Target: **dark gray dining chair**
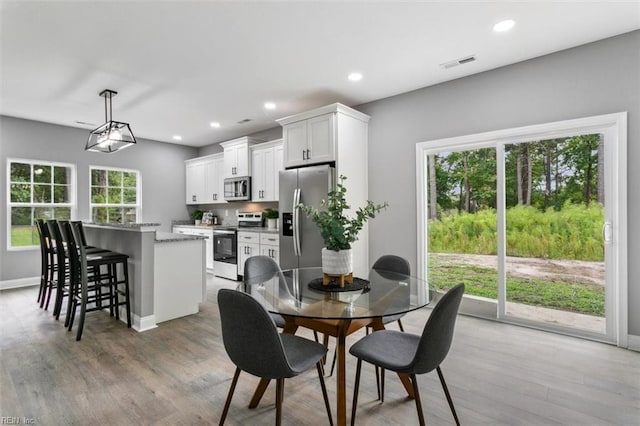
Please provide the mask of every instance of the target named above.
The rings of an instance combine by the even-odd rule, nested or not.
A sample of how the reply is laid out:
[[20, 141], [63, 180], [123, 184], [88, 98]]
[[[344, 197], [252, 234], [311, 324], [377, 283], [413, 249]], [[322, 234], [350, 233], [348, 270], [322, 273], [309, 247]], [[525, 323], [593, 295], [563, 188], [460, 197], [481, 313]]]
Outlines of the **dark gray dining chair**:
[[[376, 260], [371, 268], [377, 271], [380, 275], [391, 274], [410, 275], [411, 273], [410, 263], [405, 259], [396, 255], [383, 255]], [[382, 317], [383, 324], [388, 324], [397, 321], [400, 330], [404, 332], [404, 329], [401, 320], [406, 314], [404, 313], [392, 315]], [[379, 370], [376, 366], [376, 380], [378, 391], [378, 398], [382, 401], [384, 400], [384, 396], [381, 391], [380, 376]], [[334, 370], [336, 359], [335, 352], [334, 354], [330, 375], [331, 376]], [[366, 326], [366, 333], [369, 334], [371, 326]], [[392, 275], [388, 278], [394, 278]], [[384, 369], [382, 374], [384, 375]]]
[[[372, 268], [380, 273], [389, 272], [404, 275], [411, 275], [411, 270], [409, 262], [405, 259], [399, 256], [393, 255], [383, 255], [373, 264]], [[400, 314], [387, 316], [383, 317], [383, 321], [384, 325], [397, 321], [401, 331], [405, 331], [404, 330], [401, 320], [406, 314], [402, 313]]]
[[[245, 292], [250, 293], [249, 286], [262, 284], [276, 277], [284, 282], [284, 277], [278, 264], [271, 257], [259, 255], [250, 257], [245, 261], [244, 268], [243, 282], [245, 286]], [[278, 328], [284, 328], [285, 322], [282, 316], [278, 314], [270, 313], [270, 316]]]
[[412, 383], [420, 426], [425, 424], [416, 375], [427, 373], [435, 369], [437, 372], [456, 424], [460, 424], [440, 366], [448, 354], [452, 341], [458, 311], [465, 288], [464, 284], [459, 284], [448, 291], [434, 307], [426, 323], [421, 336], [392, 330], [382, 330], [371, 333], [360, 340], [350, 348], [350, 353], [358, 358], [354, 390], [351, 424], [355, 422], [361, 367], [363, 360], [379, 367], [399, 373], [408, 374]]
[[279, 334], [267, 311], [251, 296], [240, 291], [221, 289], [217, 298], [220, 311], [222, 334], [225, 349], [231, 360], [237, 366], [219, 424], [223, 425], [227, 415], [235, 388], [241, 371], [244, 371], [261, 378], [276, 379], [276, 425], [280, 425], [282, 420], [282, 404], [284, 396], [284, 379], [296, 376], [310, 369], [315, 363], [317, 370], [330, 425], [334, 425], [321, 366], [321, 361], [327, 350], [322, 344], [291, 334]]

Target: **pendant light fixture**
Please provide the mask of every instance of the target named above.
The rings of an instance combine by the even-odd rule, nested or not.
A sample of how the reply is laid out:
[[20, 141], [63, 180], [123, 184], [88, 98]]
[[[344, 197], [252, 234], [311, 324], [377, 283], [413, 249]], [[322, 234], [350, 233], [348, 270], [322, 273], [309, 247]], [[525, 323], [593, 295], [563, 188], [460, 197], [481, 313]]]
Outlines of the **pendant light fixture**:
[[105, 123], [93, 130], [90, 134], [85, 147], [85, 151], [112, 153], [136, 144], [136, 140], [132, 132], [128, 123], [120, 122], [112, 120], [112, 97], [116, 95], [116, 91], [105, 89], [98, 95], [105, 98]]

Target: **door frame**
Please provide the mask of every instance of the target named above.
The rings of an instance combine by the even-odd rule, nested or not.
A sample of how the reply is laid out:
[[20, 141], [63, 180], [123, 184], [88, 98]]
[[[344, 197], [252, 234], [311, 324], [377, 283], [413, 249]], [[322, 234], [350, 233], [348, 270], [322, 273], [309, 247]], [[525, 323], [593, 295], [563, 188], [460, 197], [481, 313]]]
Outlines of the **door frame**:
[[[628, 347], [628, 295], [627, 236], [627, 112], [615, 113], [500, 130], [421, 142], [416, 144], [416, 181], [418, 246], [417, 251], [417, 271], [420, 278], [428, 280], [427, 256], [428, 252], [428, 229], [427, 218], [428, 188], [426, 184], [428, 176], [427, 163], [428, 155], [446, 150], [458, 151], [472, 149], [495, 147], [499, 168], [502, 167], [502, 147], [506, 144], [556, 138], [579, 134], [600, 133], [605, 135], [605, 156], [607, 164], [605, 171], [605, 193], [614, 194], [612, 202], [605, 203], [605, 221], [610, 223], [612, 231], [612, 243], [607, 252], [607, 286], [611, 283], [611, 295], [606, 302], [606, 309], [616, 312], [607, 320], [607, 340], [621, 347]], [[531, 324], [525, 321], [515, 321], [510, 317], [504, 318], [504, 298], [506, 291], [506, 279], [498, 276], [498, 305], [494, 319], [505, 322], [516, 322], [522, 325], [542, 328], [560, 333], [602, 340], [596, 336], [581, 333], [562, 327], [543, 327], [539, 324]], [[504, 263], [505, 243], [498, 239], [498, 261]], [[497, 189], [497, 196], [501, 201], [504, 196], [503, 182]], [[504, 218], [498, 213], [498, 226], [504, 228]], [[481, 301], [465, 296], [470, 303], [483, 305]], [[500, 270], [505, 271], [503, 264]], [[485, 305], [482, 311], [487, 312]], [[608, 139], [614, 141], [607, 144]]]

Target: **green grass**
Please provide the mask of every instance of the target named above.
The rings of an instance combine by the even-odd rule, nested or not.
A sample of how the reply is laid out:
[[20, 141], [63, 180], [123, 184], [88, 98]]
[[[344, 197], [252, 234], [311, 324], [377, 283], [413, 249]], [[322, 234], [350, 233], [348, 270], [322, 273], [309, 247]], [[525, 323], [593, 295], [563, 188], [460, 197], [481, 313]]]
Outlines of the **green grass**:
[[[604, 308], [605, 293], [604, 287], [589, 283], [558, 279], [554, 281], [511, 276], [507, 275], [507, 301], [536, 306], [540, 306], [602, 317], [605, 315]], [[465, 264], [444, 264], [432, 258], [429, 261], [429, 285], [442, 290], [450, 288], [459, 283], [465, 283], [466, 289], [464, 293], [491, 299], [497, 299], [497, 269], [488, 268]]]
[[22, 247], [35, 245], [39, 245], [37, 231], [30, 226], [13, 226], [11, 229], [11, 243], [12, 247]]
[[[601, 261], [605, 258], [601, 231], [604, 220], [603, 206], [593, 203], [589, 206], [566, 204], [561, 211], [550, 209], [543, 212], [533, 207], [519, 206], [509, 208], [506, 213], [507, 247], [508, 256]], [[496, 255], [497, 251], [497, 219], [495, 210], [487, 209], [474, 213], [458, 213], [444, 216], [439, 220], [429, 220], [429, 251], [433, 253], [459, 253]]]

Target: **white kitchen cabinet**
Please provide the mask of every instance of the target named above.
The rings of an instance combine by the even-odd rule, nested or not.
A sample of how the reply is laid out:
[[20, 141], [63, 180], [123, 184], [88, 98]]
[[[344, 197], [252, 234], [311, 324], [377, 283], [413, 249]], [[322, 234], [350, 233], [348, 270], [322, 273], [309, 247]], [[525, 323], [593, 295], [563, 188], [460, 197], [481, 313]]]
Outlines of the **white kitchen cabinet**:
[[264, 141], [253, 138], [247, 137], [240, 138], [225, 142], [220, 143], [224, 150], [224, 165], [223, 178], [250, 176], [251, 166], [251, 160], [249, 151], [249, 147], [255, 144]]
[[244, 275], [244, 264], [249, 257], [259, 255], [260, 253], [260, 234], [256, 232], [241, 232], [243, 231], [237, 233], [237, 254], [238, 260], [237, 264], [238, 270], [238, 275]]
[[193, 226], [194, 227], [186, 226], [174, 226], [172, 230], [173, 233], [191, 235], [196, 235], [201, 236], [205, 238], [206, 260], [206, 266], [207, 270], [212, 271], [214, 267], [213, 258], [213, 230], [205, 228]]
[[272, 142], [253, 146], [252, 148], [252, 171], [251, 173], [252, 181], [251, 185], [252, 189], [252, 201], [256, 202], [269, 201], [278, 201], [279, 193], [279, 171], [283, 169], [283, 149], [282, 140]]
[[217, 155], [210, 156], [206, 162], [205, 173], [206, 178], [205, 181], [205, 195], [206, 193], [205, 202], [206, 204], [215, 203], [225, 203], [224, 196], [224, 179], [223, 175], [224, 169], [224, 158], [223, 154], [215, 154]]
[[186, 180], [186, 203], [191, 205], [221, 203], [225, 203], [223, 190], [224, 188], [224, 179], [223, 175], [224, 169], [224, 155], [222, 153], [193, 159], [185, 161]]
[[186, 204], [199, 204], [204, 202], [206, 197], [205, 194], [205, 162], [199, 159], [189, 160], [185, 161], [186, 179]]
[[276, 261], [279, 265], [279, 233], [260, 233], [260, 254], [266, 256], [270, 257]]
[[335, 140], [334, 133], [334, 127], [335, 113], [328, 113], [315, 117], [291, 123], [283, 127], [284, 151], [284, 166], [288, 167], [329, 162], [335, 160], [334, 149]]
[[279, 234], [275, 232], [240, 231], [238, 234], [238, 275], [244, 275], [244, 265], [247, 259], [252, 256], [261, 255], [267, 256], [273, 258], [279, 265]]

